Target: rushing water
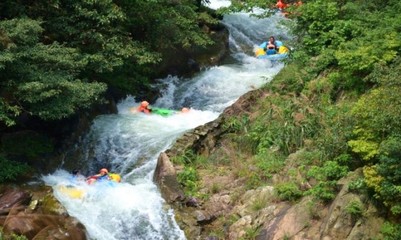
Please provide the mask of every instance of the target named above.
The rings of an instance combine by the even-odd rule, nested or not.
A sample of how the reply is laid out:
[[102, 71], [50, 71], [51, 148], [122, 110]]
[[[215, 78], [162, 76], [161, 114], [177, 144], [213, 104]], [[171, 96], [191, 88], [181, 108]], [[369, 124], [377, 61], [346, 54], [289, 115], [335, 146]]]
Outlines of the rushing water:
[[[183, 107], [191, 107], [191, 112], [165, 117], [156, 115], [132, 114], [129, 109], [139, 104], [131, 96], [118, 104], [118, 114], [100, 116], [95, 119], [88, 134], [78, 147], [85, 153], [83, 159], [74, 159], [83, 169], [86, 174], [93, 174], [103, 167], [107, 167], [110, 171], [120, 173], [123, 179], [122, 183], [112, 187], [102, 184], [91, 186], [81, 183], [79, 187], [85, 192], [85, 197], [81, 199], [70, 198], [60, 191], [58, 186], [70, 183], [70, 175], [63, 168], [50, 175], [42, 177], [47, 184], [53, 186], [55, 195], [67, 209], [70, 215], [75, 217], [85, 225], [90, 239], [104, 240], [163, 239], [185, 239], [184, 235], [175, 222], [173, 212], [165, 203], [152, 179], [158, 155], [172, 145], [176, 139], [189, 130], [216, 119], [223, 110], [234, 102], [242, 95], [269, 82], [283, 67], [282, 63], [272, 63], [267, 60], [259, 60], [253, 57], [253, 48], [273, 34], [278, 39], [285, 41], [288, 36], [285, 29], [277, 27], [281, 16], [274, 16], [268, 19], [259, 20], [246, 14], [235, 14], [224, 17], [223, 22], [230, 31], [230, 56], [224, 64], [206, 69], [190, 79], [183, 79], [172, 75], [160, 80], [159, 87], [163, 87], [163, 96], [157, 100], [154, 106], [176, 109]], [[216, 8], [229, 5], [229, 1], [217, 1], [211, 1], [211, 7]]]

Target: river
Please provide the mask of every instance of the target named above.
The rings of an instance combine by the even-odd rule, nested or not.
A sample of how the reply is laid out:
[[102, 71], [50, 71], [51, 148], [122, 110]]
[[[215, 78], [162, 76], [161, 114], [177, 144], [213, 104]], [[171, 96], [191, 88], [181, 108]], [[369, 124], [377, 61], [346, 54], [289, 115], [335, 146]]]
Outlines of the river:
[[[243, 12], [225, 16], [222, 22], [229, 30], [230, 55], [221, 65], [204, 69], [195, 76], [189, 79], [171, 76], [158, 80], [158, 87], [163, 88], [163, 94], [152, 106], [176, 109], [184, 107], [192, 108], [188, 113], [164, 117], [156, 115], [132, 114], [129, 109], [138, 105], [132, 97], [128, 97], [118, 104], [118, 113], [98, 116], [93, 122], [90, 131], [77, 147], [84, 153], [82, 159], [73, 159], [82, 167], [83, 173], [97, 173], [100, 168], [107, 167], [110, 172], [118, 172], [122, 177], [122, 183], [115, 186], [88, 186], [84, 183], [80, 186], [85, 192], [85, 197], [76, 199], [67, 196], [57, 187], [69, 182], [70, 174], [61, 167], [55, 173], [42, 177], [46, 184], [53, 187], [55, 196], [66, 208], [71, 216], [75, 217], [86, 226], [89, 239], [106, 240], [157, 240], [186, 239], [183, 232], [174, 220], [174, 212], [166, 204], [152, 178], [159, 154], [169, 148], [185, 132], [215, 119], [222, 113], [224, 109], [232, 104], [242, 95], [269, 82], [283, 67], [283, 63], [272, 63], [267, 60], [258, 60], [253, 55], [253, 49], [271, 35], [285, 42], [288, 38], [287, 29], [278, 26], [282, 16], [276, 15], [268, 19], [256, 19]], [[230, 1], [221, 1], [213, 0], [210, 5], [211, 9], [229, 5]]]

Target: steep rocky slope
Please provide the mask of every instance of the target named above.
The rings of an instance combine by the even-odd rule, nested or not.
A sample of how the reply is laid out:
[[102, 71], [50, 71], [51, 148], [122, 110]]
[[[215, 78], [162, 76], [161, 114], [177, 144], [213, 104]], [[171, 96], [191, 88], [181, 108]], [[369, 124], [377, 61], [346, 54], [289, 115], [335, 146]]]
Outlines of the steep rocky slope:
[[[275, 194], [275, 186], [285, 181], [289, 178], [296, 178], [300, 174], [298, 170], [297, 156], [302, 150], [291, 155], [285, 160], [286, 168], [291, 168], [294, 172], [293, 176], [278, 173], [267, 179], [264, 186], [253, 189], [248, 186], [243, 178], [236, 169], [239, 164], [237, 159], [240, 152], [230, 143], [233, 135], [226, 131], [224, 126], [231, 117], [246, 114], [252, 118], [257, 100], [269, 96], [262, 90], [255, 90], [243, 96], [233, 105], [225, 110], [223, 114], [216, 120], [197, 128], [181, 137], [171, 149], [160, 155], [154, 177], [159, 186], [164, 197], [175, 210], [177, 220], [189, 239], [264, 239], [268, 240], [279, 239], [374, 239], [381, 239], [380, 228], [383, 221], [378, 210], [364, 195], [359, 195], [350, 190], [349, 185], [352, 181], [362, 174], [359, 169], [349, 174], [337, 183], [338, 193], [335, 199], [328, 203], [321, 203], [308, 196], [294, 202], [280, 201]], [[199, 191], [203, 197], [186, 196], [177, 179], [177, 173], [183, 172], [183, 165], [171, 163], [174, 159], [184, 154], [189, 150], [194, 151], [197, 155], [214, 160], [213, 167], [197, 167]], [[311, 183], [305, 182], [303, 187], [308, 188]], [[252, 171], [253, 166], [249, 165], [247, 170]]]

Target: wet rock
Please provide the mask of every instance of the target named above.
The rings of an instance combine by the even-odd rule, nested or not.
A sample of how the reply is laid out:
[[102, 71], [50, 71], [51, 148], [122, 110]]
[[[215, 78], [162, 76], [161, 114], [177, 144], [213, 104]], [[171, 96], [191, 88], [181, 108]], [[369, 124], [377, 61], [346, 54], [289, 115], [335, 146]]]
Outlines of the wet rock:
[[68, 216], [68, 213], [65, 207], [54, 197], [52, 193], [47, 193], [47, 194], [41, 197], [39, 201], [41, 202], [41, 212], [45, 214], [52, 214], [64, 216]]
[[8, 214], [10, 211], [23, 204], [29, 203], [31, 197], [29, 193], [26, 191], [21, 191], [20, 189], [14, 188], [7, 188], [0, 196], [0, 214]]
[[4, 233], [14, 233], [26, 236], [29, 240], [34, 238], [39, 239], [71, 239], [77, 240], [86, 239], [85, 231], [83, 226], [76, 221], [65, 217], [54, 215], [28, 214], [21, 212], [16, 215], [8, 216], [3, 226]]
[[0, 225], [2, 226], [5, 236], [12, 234], [16, 234], [25, 236], [29, 239], [44, 239], [67, 240], [86, 240], [86, 232], [85, 227], [74, 218], [69, 216], [59, 202], [53, 197], [48, 188], [44, 188], [31, 190], [17, 188], [7, 189], [2, 192], [0, 196]]
[[169, 204], [176, 201], [183, 201], [185, 198], [184, 194], [177, 180], [176, 176], [176, 172], [174, 167], [166, 153], [161, 153], [159, 157], [153, 179], [157, 183], [164, 198]]
[[28, 210], [32, 212], [33, 211], [37, 209], [39, 201], [38, 200], [35, 200], [31, 201], [31, 202], [28, 207]]

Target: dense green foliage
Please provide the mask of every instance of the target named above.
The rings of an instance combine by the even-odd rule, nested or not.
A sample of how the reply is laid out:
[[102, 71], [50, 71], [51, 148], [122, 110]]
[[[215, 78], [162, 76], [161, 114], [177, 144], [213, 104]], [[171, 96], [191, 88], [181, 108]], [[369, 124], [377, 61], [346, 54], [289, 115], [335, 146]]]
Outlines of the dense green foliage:
[[105, 85], [100, 83], [85, 83], [79, 79], [77, 75], [79, 71], [83, 69], [85, 61], [81, 59], [77, 50], [72, 48], [65, 47], [56, 42], [46, 45], [39, 41], [40, 35], [44, 32], [39, 21], [26, 18], [20, 19], [5, 20], [0, 22], [0, 30], [7, 40], [2, 49], [0, 61], [0, 68], [3, 78], [1, 82], [3, 106], [9, 106], [12, 111], [9, 116], [6, 111], [2, 113], [6, 122], [11, 123], [13, 115], [16, 115], [23, 111], [27, 112], [45, 119], [57, 119], [65, 117], [75, 113], [78, 107], [86, 107], [105, 90]]
[[396, 240], [400, 239], [401, 235], [401, 225], [393, 224], [389, 222], [385, 222], [382, 227], [381, 231], [385, 237], [384, 240]]
[[[157, 76], [160, 62], [172, 52], [189, 51], [200, 48], [212, 43], [207, 32], [203, 30], [203, 25], [218, 22], [201, 6], [202, 0], [184, 0], [180, 1], [158, 0], [153, 1], [111, 0], [90, 1], [56, 0], [46, 1], [5, 0], [0, 3], [0, 129], [11, 132], [11, 126], [16, 130], [29, 129], [39, 121], [41, 125], [65, 119], [70, 119], [80, 111], [85, 110], [96, 104], [105, 103], [105, 95], [107, 90], [135, 95], [149, 91], [151, 81]], [[1, 159], [4, 172], [0, 179], [13, 180], [23, 169], [18, 164], [13, 166], [14, 160], [30, 163], [41, 162], [44, 155], [54, 150], [48, 140], [25, 138], [18, 142], [1, 137], [1, 153], [6, 157]]]
[[13, 181], [15, 180], [23, 174], [25, 174], [29, 169], [28, 165], [19, 163], [20, 162], [11, 161], [7, 159], [2, 156], [0, 156], [0, 169], [1, 167], [0, 176], [0, 182], [4, 182]]
[[54, 151], [54, 144], [51, 139], [44, 135], [41, 135], [33, 131], [20, 131], [20, 132], [3, 136], [1, 143], [1, 152], [7, 153], [6, 157], [12, 159], [24, 159], [25, 162], [30, 163], [41, 160], [45, 155], [50, 154]]
[[[285, 70], [283, 74], [286, 78], [278, 76], [277, 82], [267, 88], [275, 91], [279, 85], [290, 86], [287, 90], [280, 93], [285, 96], [280, 102], [288, 102], [288, 94], [300, 94], [302, 99], [306, 96], [313, 101], [309, 107], [321, 113], [317, 122], [313, 119], [313, 115], [305, 115], [304, 122], [313, 121], [317, 123], [307, 136], [299, 138], [299, 142], [309, 142], [307, 148], [323, 152], [316, 166], [312, 166], [308, 174], [342, 173], [331, 179], [324, 176], [314, 176], [318, 182], [309, 192], [326, 200], [333, 199], [335, 191], [335, 181], [346, 173], [346, 169], [341, 166], [347, 166], [352, 170], [363, 165], [366, 186], [373, 190], [373, 196], [386, 206], [392, 214], [399, 216], [401, 212], [400, 200], [401, 202], [400, 141], [401, 127], [400, 129], [401, 95], [400, 87], [401, 61], [400, 57], [401, 43], [400, 18], [401, 5], [400, 1], [376, 1], [372, 0], [356, 1], [315, 0], [308, 1], [298, 8], [293, 9], [290, 15], [296, 22], [293, 29], [296, 37], [297, 50], [293, 55], [292, 64], [306, 70], [293, 74]], [[303, 88], [291, 87], [290, 82], [283, 82], [295, 77], [303, 84]], [[280, 121], [287, 123], [292, 122], [293, 118], [288, 117]], [[298, 144], [290, 153], [305, 146]], [[280, 131], [286, 136], [290, 136], [284, 129]], [[263, 146], [263, 141], [259, 141], [258, 146]], [[278, 134], [271, 136], [274, 140]], [[329, 167], [329, 163], [337, 168]], [[309, 105], [303, 104], [304, 109]], [[259, 129], [256, 123], [255, 130]], [[263, 131], [262, 135], [269, 132]], [[296, 114], [295, 108], [292, 112]]]
[[[288, 17], [294, 20], [290, 26], [294, 35], [293, 47], [295, 48], [287, 65], [264, 90], [267, 94], [259, 102], [256, 111], [257, 117], [239, 116], [227, 118], [222, 128], [233, 141], [232, 148], [239, 152], [238, 157], [247, 158], [240, 155], [248, 155], [247, 164], [239, 164], [238, 175], [246, 179], [246, 188], [255, 188], [267, 182], [275, 174], [281, 175], [284, 181], [276, 186], [276, 194], [281, 199], [294, 201], [304, 195], [310, 195], [327, 203], [334, 199], [338, 190], [337, 181], [359, 167], [363, 169], [363, 177], [351, 183], [349, 189], [377, 199], [376, 203], [381, 204], [398, 219], [401, 213], [401, 174], [400, 168], [401, 138], [400, 118], [401, 106], [401, 90], [400, 86], [401, 62], [400, 54], [401, 46], [401, 2], [396, 0], [383, 1], [371, 0], [309, 0], [298, 6], [293, 5], [287, 9]], [[223, 11], [249, 10], [256, 6], [264, 8], [274, 7], [274, 1], [247, 0], [249, 1], [233, 1], [233, 6]], [[354, 219], [363, 216], [364, 206], [359, 202], [353, 202], [345, 209]], [[393, 238], [387, 231], [384, 235]]]
[[[353, 170], [362, 167], [364, 178], [350, 185], [351, 188], [376, 199], [379, 205], [387, 207], [388, 213], [393, 216], [394, 223], [399, 223], [401, 212], [401, 127], [401, 87], [401, 56], [401, 2], [397, 0], [380, 1], [376, 0], [308, 0], [298, 7], [293, 6], [287, 9], [289, 18], [295, 20], [291, 26], [294, 35], [293, 50], [289, 63], [264, 90], [268, 93], [268, 97], [261, 99], [258, 108], [259, 115], [244, 126], [246, 130], [238, 133], [244, 136], [235, 140], [246, 146], [255, 159], [261, 177], [270, 175], [274, 167], [270, 165], [274, 156], [289, 156], [285, 161], [293, 167], [281, 167], [286, 177], [286, 183], [276, 186], [278, 195], [283, 199], [293, 200], [299, 197], [298, 189], [305, 187], [305, 180], [312, 184], [303, 192], [326, 202], [331, 201], [337, 194], [337, 180]], [[253, 6], [266, 7], [266, 1], [250, 0], [237, 2], [232, 9], [243, 10]], [[363, 206], [359, 202], [348, 205], [347, 210], [353, 217], [363, 216]], [[382, 232], [389, 239], [396, 239], [400, 236], [398, 228], [388, 224]], [[298, 167], [297, 171], [298, 177], [293, 177], [294, 166]], [[255, 179], [254, 174], [248, 174], [249, 178]]]
[[0, 104], [0, 121], [9, 126], [15, 124], [15, 118], [23, 113], [38, 117], [44, 120], [55, 120], [69, 117], [81, 109], [90, 107], [93, 103], [101, 103], [107, 87], [116, 87], [134, 94], [148, 87], [152, 73], [151, 68], [162, 59], [166, 50], [205, 46], [212, 42], [201, 28], [202, 24], [216, 21], [200, 8], [200, 1], [187, 0], [178, 2], [164, 0], [152, 1], [111, 0], [89, 1], [54, 0], [50, 1], [39, 0], [34, 2], [5, 0], [0, 3], [0, 70], [1, 79]]
[[[306, 97], [311, 100], [310, 106], [302, 102], [302, 108], [314, 109], [321, 114], [316, 122], [311, 115], [305, 115], [303, 122], [312, 121], [313, 128], [302, 133], [310, 133], [300, 137], [297, 145], [291, 151], [276, 143], [284, 152], [293, 152], [303, 147], [306, 140], [313, 141], [307, 148], [316, 148], [323, 153], [320, 157], [318, 165], [309, 169], [309, 177], [312, 172], [324, 174], [326, 169], [334, 173], [333, 167], [328, 167], [327, 163], [338, 164], [338, 171], [341, 165], [350, 167], [351, 170], [363, 165], [366, 184], [373, 189], [376, 197], [396, 215], [401, 214], [400, 197], [401, 175], [399, 170], [400, 149], [399, 145], [401, 96], [399, 87], [400, 83], [401, 61], [399, 55], [401, 47], [400, 17], [401, 3], [397, 1], [388, 1], [384, 2], [374, 0], [354, 1], [317, 0], [308, 1], [298, 8], [294, 8], [289, 16], [297, 22], [293, 28], [297, 41], [297, 50], [293, 55], [293, 65], [302, 66], [307, 71], [294, 74], [284, 71], [283, 75], [292, 75], [302, 80], [303, 88], [289, 88], [281, 94], [301, 94], [297, 101]], [[280, 121], [286, 124], [284, 129], [276, 127], [281, 132], [273, 135], [265, 130], [259, 136], [266, 134], [272, 139], [298, 139], [285, 131], [294, 118], [289, 116]], [[326, 188], [334, 185], [330, 182], [344, 175], [343, 168], [341, 174], [330, 180], [323, 177], [313, 177], [319, 182], [310, 191], [320, 186]], [[290, 86], [291, 82], [280, 82], [268, 87], [272, 90], [276, 90], [276, 86]], [[288, 96], [278, 100], [282, 103], [288, 102]], [[296, 116], [299, 107], [290, 111]], [[264, 142], [259, 139], [257, 144], [263, 147]], [[260, 132], [260, 128], [256, 123], [255, 132]], [[322, 192], [317, 192], [317, 196], [327, 196]], [[270, 106], [271, 111], [277, 111], [275, 107]], [[335, 196], [329, 194], [327, 200]], [[269, 128], [275, 126], [269, 123]], [[284, 138], [279, 135], [284, 133]], [[286, 108], [281, 107], [279, 111]]]
[[[399, 239], [401, 235], [399, 227], [401, 212], [401, 82], [401, 0], [305, 0], [303, 5], [287, 9], [289, 18], [293, 19], [294, 49], [288, 64], [264, 90], [267, 96], [259, 100], [256, 112], [252, 117], [240, 116], [228, 119], [222, 129], [233, 139], [232, 148], [236, 150], [235, 158], [223, 156], [235, 162], [238, 157], [238, 176], [245, 179], [246, 188], [254, 188], [267, 183], [273, 174], [281, 174], [285, 182], [276, 186], [276, 193], [280, 199], [294, 201], [306, 194], [327, 203], [335, 197], [338, 189], [337, 181], [350, 171], [363, 168], [363, 178], [349, 185], [351, 191], [356, 190], [375, 199], [377, 204], [385, 207], [392, 223], [384, 225], [382, 231], [386, 239]], [[198, 23], [211, 21], [209, 16], [199, 11], [199, 1], [114, 1], [109, 0], [76, 2], [67, 0], [37, 1], [31, 5], [21, 1], [6, 0], [0, 3], [0, 10], [4, 14], [0, 20], [0, 70], [1, 78], [0, 121], [12, 125], [15, 117], [23, 112], [46, 119], [58, 119], [71, 115], [78, 109], [99, 101], [106, 88], [105, 84], [128, 88], [147, 85], [149, 68], [163, 57], [163, 52], [168, 49], [189, 48], [194, 45], [207, 45], [209, 41], [199, 28]], [[206, 162], [224, 165], [227, 161], [208, 161], [191, 152], [175, 160], [176, 164], [186, 165], [178, 177], [188, 195], [197, 195], [199, 176], [195, 170]], [[247, 0], [234, 2], [232, 10], [249, 10], [255, 6], [270, 8], [276, 1]], [[363, 203], [353, 202], [345, 208], [352, 217], [363, 217]], [[242, 164], [241, 154], [246, 155], [250, 160]]]

